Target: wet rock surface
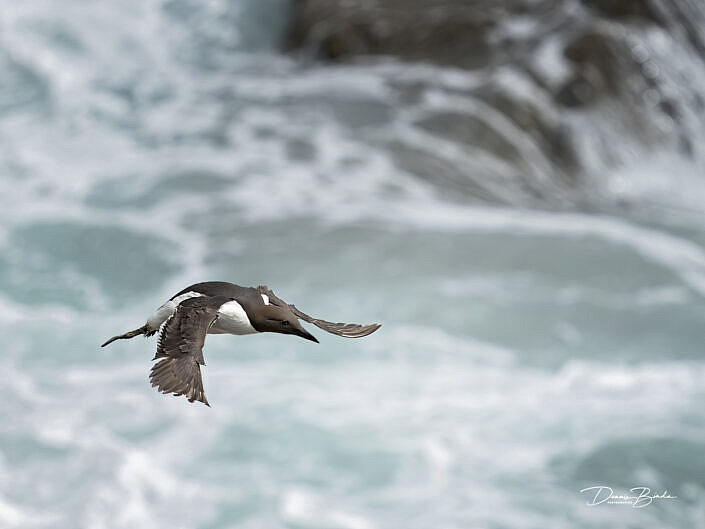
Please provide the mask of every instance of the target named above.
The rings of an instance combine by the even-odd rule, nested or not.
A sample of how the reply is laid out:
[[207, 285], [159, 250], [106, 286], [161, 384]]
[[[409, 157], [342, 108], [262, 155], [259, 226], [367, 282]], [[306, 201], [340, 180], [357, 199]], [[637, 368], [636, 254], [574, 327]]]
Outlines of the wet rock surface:
[[561, 0], [545, 0], [530, 2], [511, 0], [491, 1], [483, 0], [461, 1], [433, 0], [408, 1], [402, 0], [334, 2], [314, 0], [296, 0], [288, 41], [292, 48], [308, 48], [324, 59], [337, 61], [361, 55], [391, 55], [410, 60], [420, 60], [471, 68], [484, 66], [514, 51], [514, 42], [509, 40], [496, 45], [492, 33], [507, 16], [532, 16], [550, 21]]
[[[518, 188], [529, 189], [532, 196], [553, 195], [556, 187], [565, 191], [595, 187], [594, 174], [635, 161], [635, 151], [658, 148], [696, 157], [692, 137], [701, 126], [697, 102], [704, 98], [695, 79], [705, 74], [702, 58], [705, 54], [705, 6], [684, 1], [638, 0], [479, 0], [457, 1], [350, 0], [343, 2], [296, 0], [293, 5], [287, 49], [322, 62], [361, 64], [395, 61], [462, 69], [480, 80], [458, 88], [428, 81], [401, 91], [422, 98], [435, 91], [466, 102], [476, 110], [427, 112], [416, 124], [421, 132], [477, 151], [512, 168], [503, 174]], [[480, 167], [447, 160], [419, 164], [419, 148], [397, 139], [392, 152], [399, 168], [421, 176], [429, 165], [437, 168], [442, 180], [479, 198], [493, 196], [484, 182], [459, 185], [464, 180], [485, 180]], [[669, 61], [671, 53], [692, 58], [696, 66]], [[629, 143], [633, 148], [615, 149], [615, 142]], [[537, 160], [527, 162], [527, 152], [532, 152]], [[508, 127], [496, 127], [497, 120], [508, 123]]]

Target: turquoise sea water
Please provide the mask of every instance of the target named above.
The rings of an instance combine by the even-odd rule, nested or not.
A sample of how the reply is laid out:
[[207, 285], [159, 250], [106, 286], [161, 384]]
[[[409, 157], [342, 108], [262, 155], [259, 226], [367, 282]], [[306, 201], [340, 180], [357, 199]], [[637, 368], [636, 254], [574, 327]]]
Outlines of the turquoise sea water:
[[[418, 117], [456, 101], [458, 87], [477, 81], [472, 75], [450, 69], [395, 64], [326, 67], [302, 64], [274, 51], [286, 15], [285, 2], [126, 1], [118, 3], [30, 1], [3, 6], [0, 49], [0, 320], [4, 398], [0, 411], [0, 526], [12, 528], [339, 528], [354, 529], [705, 528], [705, 363], [703, 353], [705, 237], [697, 160], [659, 159], [630, 192], [650, 206], [626, 212], [594, 205], [579, 212], [564, 208], [516, 206], [493, 206], [455, 194], [452, 187], [400, 168], [390, 137], [419, 141]], [[344, 340], [312, 328], [320, 345], [286, 336], [208, 336], [203, 380], [212, 409], [155, 393], [147, 379], [156, 341], [139, 338], [99, 349], [105, 338], [141, 325], [152, 310], [188, 283], [218, 279], [246, 285], [266, 284], [308, 313], [336, 321], [382, 322], [382, 330], [363, 340]], [[639, 485], [678, 496], [638, 510], [624, 505], [587, 506], [582, 488], [609, 485], [619, 494]], [[689, 192], [672, 193], [655, 186], [666, 167]], [[440, 142], [434, 154], [452, 163], [458, 151]], [[409, 104], [409, 86], [423, 93]]]

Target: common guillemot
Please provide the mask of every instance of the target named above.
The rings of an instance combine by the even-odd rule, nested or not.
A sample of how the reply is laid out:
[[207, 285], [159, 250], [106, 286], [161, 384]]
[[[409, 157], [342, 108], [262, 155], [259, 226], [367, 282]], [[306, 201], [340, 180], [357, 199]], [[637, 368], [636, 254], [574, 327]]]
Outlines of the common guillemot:
[[206, 334], [230, 334], [241, 335], [265, 332], [273, 332], [296, 335], [318, 343], [317, 339], [303, 328], [299, 318], [333, 334], [344, 337], [353, 338], [367, 336], [380, 328], [379, 324], [363, 325], [347, 323], [334, 323], [312, 317], [280, 299], [267, 286], [245, 287], [226, 282], [204, 282], [189, 286], [176, 294], [157, 309], [142, 327], [111, 338], [100, 346], [104, 347], [118, 339], [128, 339], [140, 335], [151, 336], [161, 329], [154, 360], [160, 359], [151, 369], [150, 377], [151, 385], [163, 393], [171, 393], [176, 396], [186, 396], [190, 402], [197, 400], [210, 407], [203, 389], [200, 366], [205, 364], [202, 350]]

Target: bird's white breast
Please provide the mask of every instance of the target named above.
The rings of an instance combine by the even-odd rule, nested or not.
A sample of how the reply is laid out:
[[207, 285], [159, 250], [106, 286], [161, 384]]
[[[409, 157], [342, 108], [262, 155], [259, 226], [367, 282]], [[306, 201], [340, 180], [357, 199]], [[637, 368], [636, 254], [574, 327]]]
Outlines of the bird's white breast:
[[225, 333], [239, 335], [251, 334], [258, 332], [252, 325], [243, 307], [237, 301], [233, 300], [222, 305], [218, 311], [218, 317], [208, 331], [209, 333], [216, 334]]

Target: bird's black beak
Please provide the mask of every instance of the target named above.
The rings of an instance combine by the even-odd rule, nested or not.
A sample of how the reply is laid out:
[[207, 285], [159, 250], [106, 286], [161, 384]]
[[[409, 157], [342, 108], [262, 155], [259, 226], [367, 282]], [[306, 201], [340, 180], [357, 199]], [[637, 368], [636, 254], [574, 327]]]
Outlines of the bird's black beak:
[[308, 340], [310, 340], [316, 343], [320, 343], [319, 342], [316, 337], [311, 334], [305, 330], [303, 329], [301, 330], [297, 330], [296, 333], [299, 336]]

